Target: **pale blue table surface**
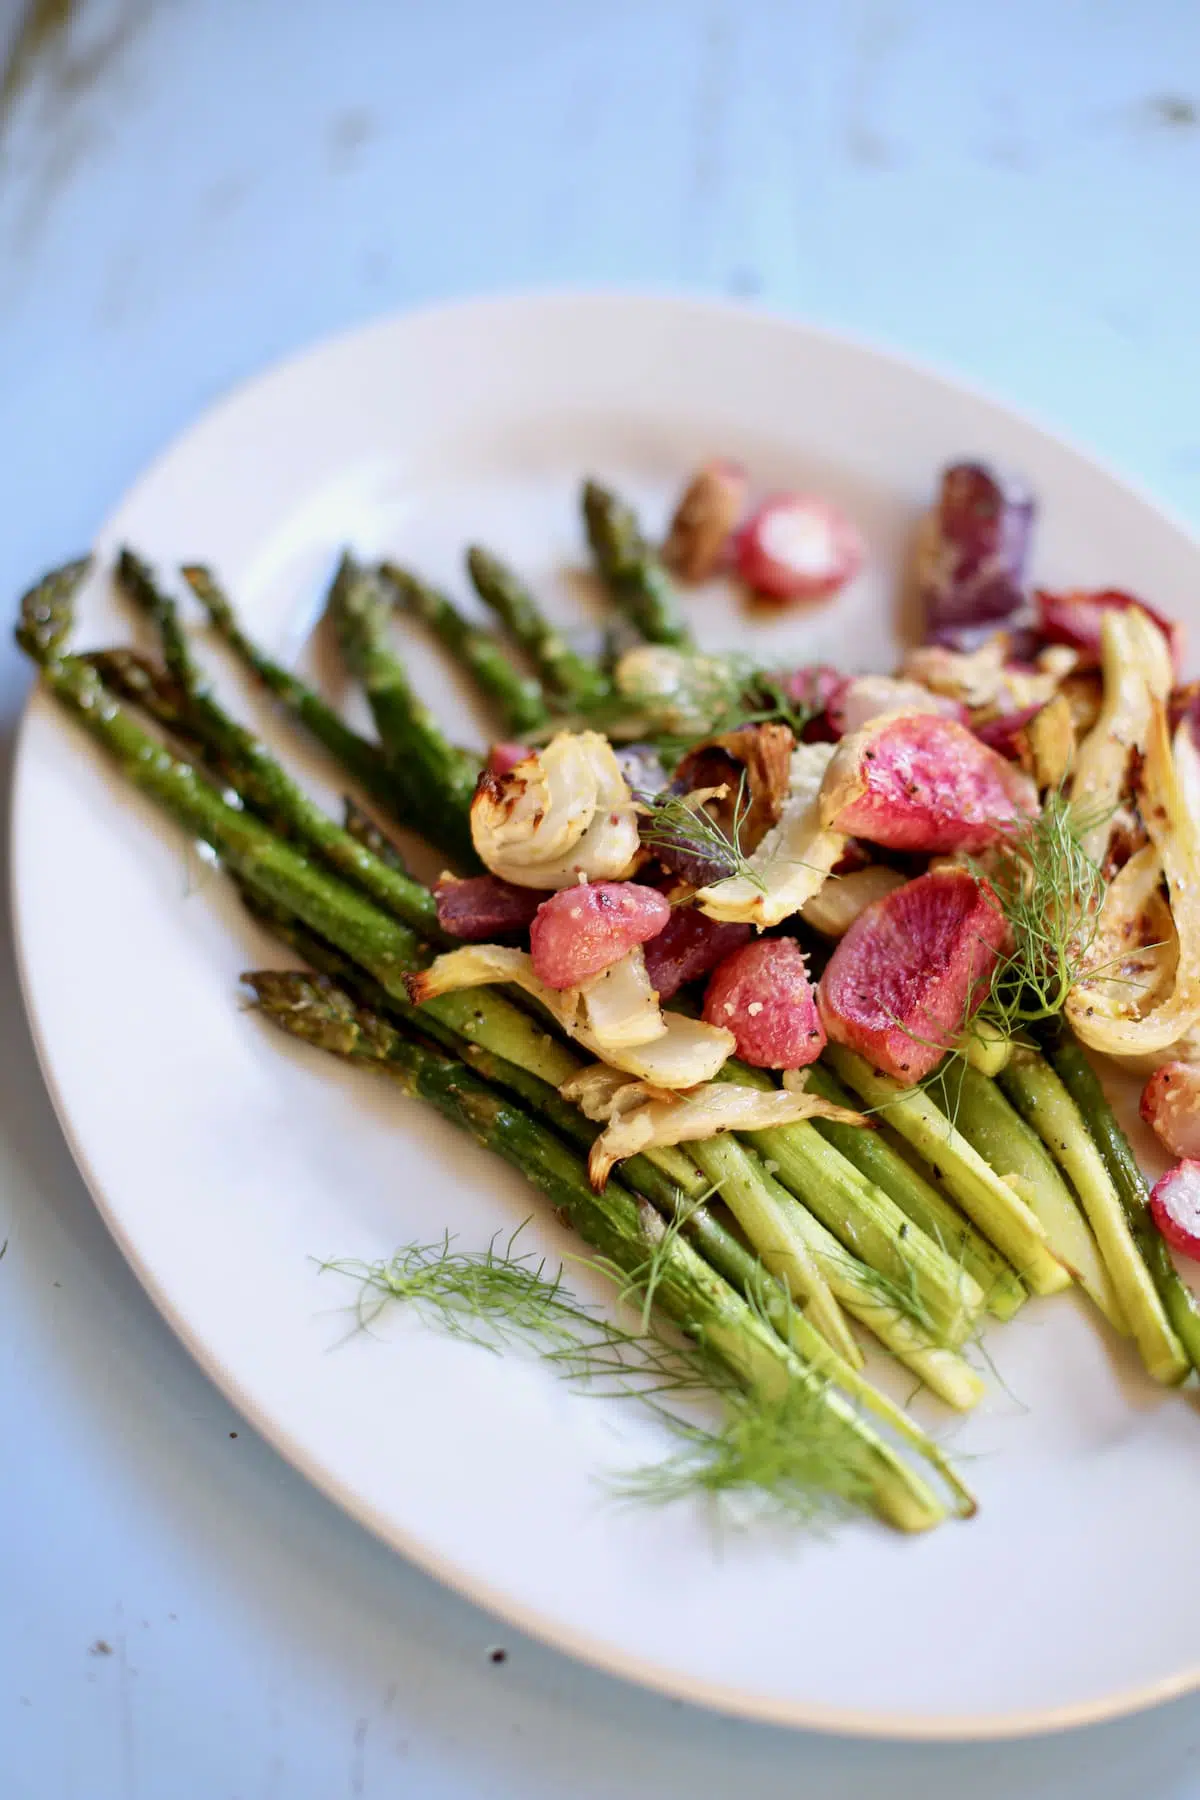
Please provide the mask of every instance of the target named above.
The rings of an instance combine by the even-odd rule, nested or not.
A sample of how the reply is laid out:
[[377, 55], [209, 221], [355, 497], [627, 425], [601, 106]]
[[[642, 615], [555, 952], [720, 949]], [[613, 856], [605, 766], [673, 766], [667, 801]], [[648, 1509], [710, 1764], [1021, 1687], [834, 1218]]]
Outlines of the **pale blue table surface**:
[[[16, 114], [0, 154], [0, 594], [12, 595], [45, 565], [80, 547], [141, 467], [225, 387], [324, 332], [436, 297], [545, 284], [625, 283], [748, 296], [939, 362], [1061, 427], [1200, 524], [1200, 10], [1193, 0], [1009, 0], [1004, 6], [906, 0], [612, 0], [604, 7], [559, 0], [92, 2], [72, 52]], [[0, 973], [0, 1452], [0, 1800], [330, 1800], [341, 1794], [440, 1800], [709, 1800], [886, 1796], [1166, 1800], [1200, 1793], [1200, 1701], [1045, 1743], [975, 1748], [889, 1747], [790, 1734], [700, 1714], [593, 1674], [512, 1633], [403, 1564], [309, 1489], [229, 1409], [162, 1325], [109, 1240], [71, 1164], [34, 1068], [6, 948]], [[6, 766], [26, 676], [7, 644], [0, 653], [0, 741]]]

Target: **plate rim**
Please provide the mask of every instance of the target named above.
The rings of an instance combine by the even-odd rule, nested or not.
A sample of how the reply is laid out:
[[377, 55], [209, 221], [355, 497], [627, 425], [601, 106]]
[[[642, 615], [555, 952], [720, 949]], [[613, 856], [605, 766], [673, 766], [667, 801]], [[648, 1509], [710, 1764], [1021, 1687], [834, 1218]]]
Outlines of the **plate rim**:
[[[54, 707], [35, 680], [29, 687], [14, 736], [7, 851], [13, 947], [19, 991], [38, 1068], [73, 1161], [106, 1227], [154, 1307], [208, 1378], [276, 1453], [352, 1520], [439, 1583], [539, 1643], [612, 1677], [720, 1714], [793, 1729], [878, 1741], [970, 1743], [1036, 1738], [1116, 1720], [1176, 1700], [1200, 1689], [1200, 1662], [1172, 1675], [1071, 1704], [1006, 1712], [953, 1715], [836, 1707], [763, 1697], [749, 1689], [688, 1677], [664, 1665], [619, 1651], [604, 1640], [560, 1623], [468, 1571], [386, 1517], [248, 1398], [238, 1377], [188, 1324], [168, 1292], [147, 1267], [90, 1164], [55, 1076], [34, 1000], [23, 925], [24, 910], [17, 855], [23, 805], [21, 791], [30, 721], [43, 707], [49, 717]], [[1173, 530], [1200, 559], [1200, 533], [1141, 484], [1058, 429], [935, 363], [881, 344], [868, 336], [814, 323], [780, 308], [667, 287], [592, 284], [520, 288], [448, 298], [384, 312], [313, 339], [229, 386], [162, 444], [106, 512], [93, 537], [106, 535], [111, 521], [131, 505], [165, 460], [262, 388], [289, 377], [302, 365], [354, 343], [449, 314], [487, 317], [528, 308], [653, 307], [694, 312], [721, 322], [758, 322], [886, 364], [966, 397], [1051, 441], [1117, 484]]]

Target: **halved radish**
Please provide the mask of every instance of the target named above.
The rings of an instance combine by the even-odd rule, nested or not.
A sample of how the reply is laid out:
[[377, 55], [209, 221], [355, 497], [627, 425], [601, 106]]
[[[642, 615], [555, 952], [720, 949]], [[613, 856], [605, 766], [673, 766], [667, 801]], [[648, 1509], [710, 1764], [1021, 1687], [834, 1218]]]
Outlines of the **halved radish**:
[[842, 588], [857, 574], [865, 558], [865, 548], [859, 532], [847, 515], [832, 503], [814, 495], [780, 494], [768, 499], [743, 527], [736, 541], [737, 568], [743, 580], [761, 597], [781, 601], [828, 596]]
[[959, 850], [976, 853], [998, 839], [1016, 821], [1037, 811], [1037, 791], [1028, 779], [957, 720], [929, 715], [884, 715], [841, 741], [825, 776], [821, 799], [823, 825], [892, 849], [944, 854]]
[[1200, 1158], [1200, 1066], [1173, 1060], [1161, 1066], [1152, 1074], [1143, 1091], [1140, 1104], [1141, 1116], [1174, 1155], [1186, 1158]]
[[989, 886], [963, 870], [946, 870], [923, 875], [865, 909], [840, 941], [823, 974], [819, 990], [820, 1011], [828, 1036], [865, 1056], [873, 1066], [903, 1084], [913, 1085], [933, 1069], [963, 1032], [984, 995], [1008, 931], [997, 900]]
[[578, 986], [620, 961], [632, 949], [655, 937], [671, 919], [671, 907], [663, 895], [655, 890], [632, 882], [582, 883], [559, 891], [539, 906], [530, 929], [530, 950], [535, 974], [548, 986], [560, 991]]
[[1191, 1259], [1200, 1261], [1200, 1160], [1184, 1159], [1160, 1179], [1151, 1192], [1150, 1208], [1161, 1235], [1173, 1248]]
[[705, 997], [703, 1016], [708, 1023], [734, 1032], [738, 1055], [754, 1066], [778, 1069], [796, 1069], [815, 1061], [827, 1042], [803, 955], [794, 938], [759, 939], [728, 956], [713, 972]]

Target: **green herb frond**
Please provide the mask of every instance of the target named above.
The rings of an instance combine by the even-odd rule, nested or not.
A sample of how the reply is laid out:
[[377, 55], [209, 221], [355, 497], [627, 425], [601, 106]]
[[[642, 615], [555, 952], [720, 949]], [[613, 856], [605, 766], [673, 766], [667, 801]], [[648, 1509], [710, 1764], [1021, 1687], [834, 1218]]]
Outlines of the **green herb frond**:
[[434, 1244], [405, 1246], [388, 1258], [369, 1263], [351, 1259], [322, 1261], [320, 1271], [341, 1274], [360, 1284], [354, 1308], [358, 1327], [367, 1329], [392, 1302], [411, 1304], [425, 1322], [495, 1352], [515, 1342], [545, 1348], [573, 1346], [581, 1331], [598, 1325], [595, 1313], [577, 1301], [563, 1285], [563, 1271], [550, 1272], [545, 1259], [514, 1248], [526, 1221], [503, 1241], [497, 1233], [482, 1252], [458, 1251], [453, 1235], [447, 1232]]
[[[323, 1262], [320, 1269], [343, 1274], [361, 1285], [354, 1309], [358, 1327], [368, 1328], [391, 1303], [411, 1304], [428, 1324], [493, 1351], [516, 1343], [535, 1350], [564, 1378], [590, 1395], [636, 1400], [649, 1408], [683, 1446], [661, 1461], [632, 1469], [610, 1483], [616, 1497], [662, 1504], [694, 1497], [768, 1512], [808, 1528], [831, 1520], [869, 1499], [872, 1482], [864, 1445], [828, 1410], [824, 1382], [800, 1370], [774, 1394], [744, 1393], [703, 1340], [669, 1339], [656, 1328], [629, 1333], [574, 1297], [543, 1257], [514, 1250], [521, 1226], [507, 1240], [497, 1234], [482, 1252], [459, 1251], [451, 1234], [429, 1245], [411, 1245], [375, 1263], [349, 1259]], [[698, 1201], [679, 1209], [643, 1268], [631, 1278], [601, 1258], [587, 1264], [617, 1281], [623, 1298], [636, 1297], [651, 1301], [664, 1250]], [[710, 1427], [682, 1417], [663, 1402], [665, 1396], [702, 1394], [722, 1405], [721, 1423]], [[751, 1308], [765, 1320], [765, 1288]]]
[[763, 892], [765, 886], [761, 873], [754, 868], [742, 844], [742, 833], [751, 804], [743, 770], [735, 799], [730, 828], [728, 832], [698, 803], [690, 803], [687, 796], [664, 794], [645, 804], [646, 823], [641, 828], [642, 842], [649, 847], [680, 852], [718, 865], [722, 872], [721, 878], [740, 876]]
[[1009, 831], [984, 864], [972, 863], [972, 871], [990, 883], [1010, 932], [1011, 947], [998, 958], [986, 997], [975, 1016], [1013, 1038], [1025, 1028], [1051, 1020], [1062, 1011], [1072, 987], [1087, 971], [1099, 928], [1099, 913], [1105, 890], [1104, 872], [1084, 848], [1084, 837], [1105, 815], [1075, 804], [1060, 789], [1047, 795], [1040, 814]]
[[817, 1378], [796, 1378], [774, 1396], [727, 1396], [723, 1423], [715, 1430], [677, 1420], [674, 1427], [683, 1447], [661, 1461], [630, 1471], [613, 1485], [619, 1498], [661, 1505], [698, 1496], [718, 1506], [726, 1520], [742, 1506], [757, 1517], [764, 1511], [809, 1529], [831, 1522], [868, 1500], [872, 1488], [867, 1451], [827, 1409], [824, 1386]]

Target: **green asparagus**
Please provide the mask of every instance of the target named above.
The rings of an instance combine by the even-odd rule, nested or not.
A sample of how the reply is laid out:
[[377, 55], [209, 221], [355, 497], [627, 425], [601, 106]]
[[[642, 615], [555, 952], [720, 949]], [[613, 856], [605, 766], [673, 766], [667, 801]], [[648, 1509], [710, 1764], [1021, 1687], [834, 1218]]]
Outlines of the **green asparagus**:
[[[612, 1180], [600, 1196], [591, 1191], [581, 1160], [533, 1117], [496, 1092], [461, 1063], [390, 1032], [383, 1058], [392, 1077], [413, 1097], [423, 1099], [525, 1175], [588, 1242], [635, 1287], [645, 1282], [648, 1263], [656, 1263], [653, 1297], [668, 1317], [719, 1360], [747, 1390], [771, 1397], [795, 1382], [809, 1391], [826, 1424], [835, 1426], [849, 1453], [869, 1479], [872, 1503], [882, 1516], [904, 1530], [926, 1529], [945, 1515], [934, 1494], [828, 1382], [826, 1376], [785, 1343], [678, 1234], [672, 1239], [659, 1213]], [[312, 984], [305, 977], [269, 972], [247, 978], [265, 1015], [283, 1030], [341, 1055], [363, 1055], [362, 1038], [379, 1028], [356, 1015], [350, 1020], [313, 1001]]]
[[414, 695], [404, 668], [388, 642], [389, 601], [378, 577], [345, 555], [337, 570], [327, 603], [347, 667], [364, 688], [394, 780], [403, 801], [402, 819], [466, 870], [480, 867], [470, 837], [469, 811], [479, 769], [478, 759], [450, 744], [427, 706]]
[[1150, 1376], [1165, 1385], [1182, 1380], [1190, 1366], [1147, 1267], [1140, 1256], [1115, 1185], [1071, 1095], [1051, 1066], [1034, 1050], [1017, 1049], [999, 1079], [1006, 1094], [1039, 1136], [1074, 1186], [1089, 1221], [1125, 1317]]
[[[1002, 1320], [1011, 1317], [1028, 1297], [1024, 1286], [1007, 1261], [938, 1189], [917, 1170], [881, 1129], [868, 1129], [815, 1117], [813, 1127], [924, 1232], [978, 1282], [991, 1312]], [[809, 1068], [806, 1088], [833, 1104], [853, 1108], [854, 1097], [821, 1062]]]
[[766, 1269], [782, 1283], [796, 1302], [804, 1301], [806, 1314], [832, 1348], [853, 1367], [862, 1367], [863, 1356], [805, 1239], [757, 1171], [745, 1148], [734, 1137], [723, 1134], [691, 1145], [691, 1153], [700, 1168], [717, 1189]]
[[922, 1304], [913, 1280], [890, 1281], [846, 1250], [831, 1231], [771, 1174], [755, 1152], [746, 1153], [783, 1214], [810, 1249], [817, 1266], [839, 1303], [942, 1400], [958, 1410], [969, 1410], [982, 1398], [983, 1384], [958, 1351], [944, 1342]]
[[333, 820], [291, 779], [259, 738], [232, 719], [201, 684], [194, 671], [187, 692], [130, 651], [94, 652], [87, 660], [113, 690], [138, 703], [152, 718], [202, 757], [257, 815], [319, 858], [393, 916], [435, 943], [446, 943], [438, 925], [436, 903], [432, 892], [383, 860]]
[[401, 849], [390, 836], [352, 796], [346, 795], [343, 799], [343, 829], [381, 861], [399, 873], [407, 875], [409, 871]]
[[673, 585], [655, 550], [643, 536], [634, 512], [613, 493], [590, 479], [583, 485], [582, 506], [589, 543], [598, 569], [617, 603], [643, 639], [647, 642], [689, 648], [693, 639], [680, 614]]
[[495, 640], [470, 622], [445, 594], [389, 561], [380, 566], [379, 574], [401, 607], [427, 624], [457, 663], [466, 669], [483, 697], [497, 709], [503, 734], [519, 740], [547, 725], [549, 715], [540, 681], [518, 672]]
[[[1098, 1246], [1076, 1199], [1037, 1134], [1008, 1101], [997, 1084], [958, 1059], [951, 1059], [931, 1084], [930, 1093], [959, 1131], [996, 1173], [1026, 1201], [1045, 1228], [1048, 1248], [1076, 1279], [1114, 1329], [1127, 1337], [1129, 1328]], [[1004, 1067], [1017, 1053], [1011, 1050]]]
[[874, 1070], [863, 1058], [839, 1045], [830, 1045], [825, 1054], [839, 1076], [931, 1165], [939, 1179], [979, 1229], [1004, 1254], [1034, 1293], [1045, 1294], [1060, 1290], [1070, 1284], [1070, 1273], [1047, 1248], [1045, 1228], [1031, 1208], [1000, 1178], [922, 1089], [904, 1087]]
[[205, 609], [212, 627], [242, 664], [384, 809], [394, 811], [398, 805], [396, 783], [381, 749], [352, 729], [320, 694], [257, 646], [244, 632], [230, 602], [207, 567], [193, 564], [181, 567], [182, 576]]
[[1158, 1231], [1148, 1210], [1149, 1187], [1096, 1073], [1078, 1041], [1064, 1029], [1047, 1045], [1050, 1062], [1079, 1110], [1113, 1182], [1138, 1249], [1149, 1271], [1173, 1328], [1184, 1347], [1193, 1368], [1200, 1370], [1200, 1308], [1175, 1268], [1168, 1248]]
[[476, 545], [467, 552], [467, 566], [477, 594], [501, 620], [515, 643], [526, 653], [560, 712], [584, 713], [610, 698], [612, 684], [596, 662], [573, 651], [559, 632], [542, 613], [535, 599], [509, 568], [488, 551]]

